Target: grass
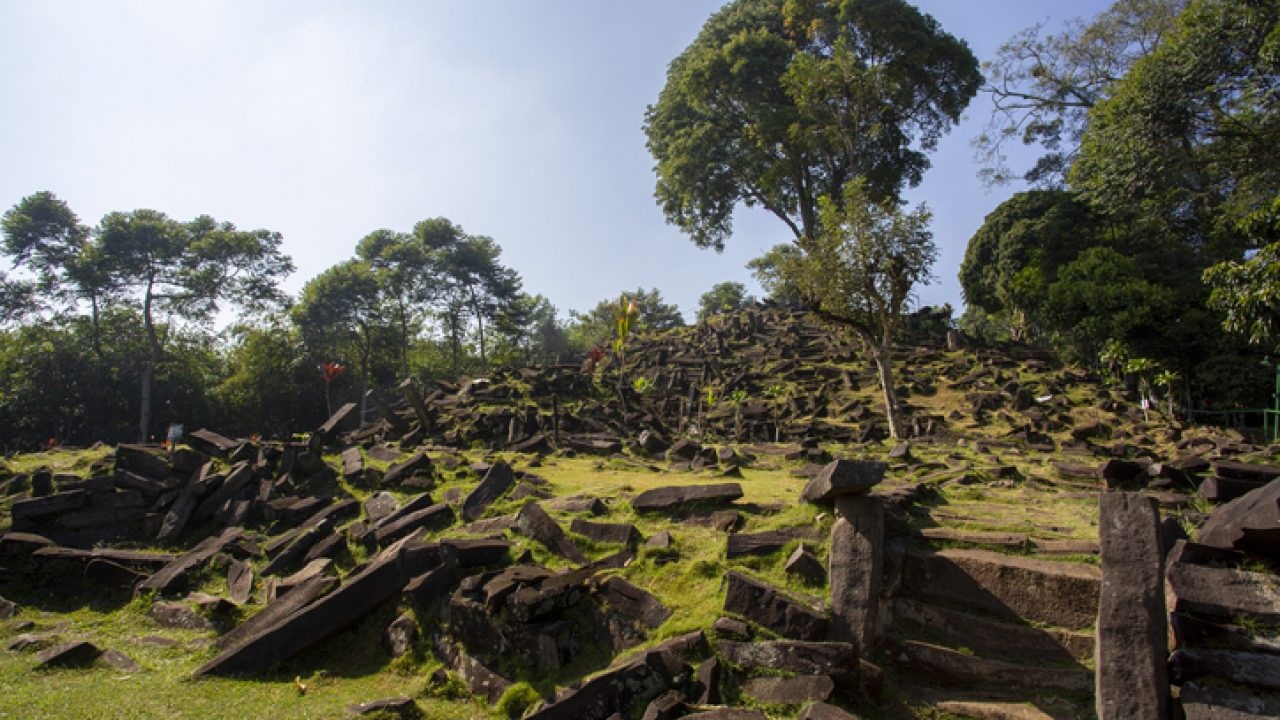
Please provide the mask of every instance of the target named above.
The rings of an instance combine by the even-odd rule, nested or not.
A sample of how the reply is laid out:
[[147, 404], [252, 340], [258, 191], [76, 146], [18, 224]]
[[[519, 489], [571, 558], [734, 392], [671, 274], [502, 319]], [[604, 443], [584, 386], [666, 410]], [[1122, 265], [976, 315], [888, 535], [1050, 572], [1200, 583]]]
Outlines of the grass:
[[[608, 664], [608, 654], [587, 652], [552, 677], [524, 678], [493, 709], [460, 693], [456, 680], [433, 686], [430, 677], [442, 664], [422, 642], [407, 657], [392, 661], [380, 651], [378, 633], [403, 607], [389, 605], [266, 678], [191, 680], [191, 672], [213, 656], [212, 633], [161, 629], [146, 617], [146, 602], [120, 598], [51, 600], [47, 588], [18, 589], [0, 580], [0, 593], [26, 607], [0, 630], [0, 640], [13, 636], [22, 622], [33, 621], [36, 631], [58, 627], [61, 639], [86, 637], [103, 647], [121, 650], [142, 665], [143, 671], [127, 674], [104, 667], [38, 673], [33, 654], [0, 654], [0, 717], [137, 718], [318, 718], [339, 717], [350, 704], [395, 695], [412, 695], [427, 718], [505, 718], [565, 685]], [[742, 479], [723, 478], [714, 472], [678, 473], [651, 470], [659, 461], [624, 462], [588, 457], [546, 457], [540, 467], [530, 468], [528, 456], [470, 450], [463, 453], [456, 471], [438, 467], [431, 495], [440, 503], [449, 490], [469, 491], [478, 479], [466, 469], [473, 460], [504, 461], [545, 478], [554, 497], [597, 497], [609, 507], [604, 518], [543, 507], [567, 530], [574, 517], [635, 524], [645, 538], [665, 529], [675, 538], [672, 549], [639, 548], [637, 557], [625, 567], [609, 571], [656, 595], [674, 614], [634, 651], [697, 628], [709, 632], [724, 605], [724, 574], [732, 568], [756, 576], [798, 598], [825, 600], [826, 589], [789, 576], [782, 567], [798, 540], [769, 555], [727, 560], [724, 533], [706, 526], [631, 509], [630, 499], [640, 492], [663, 485], [738, 482], [743, 488], [741, 532], [794, 529], [821, 558], [834, 520], [831, 510], [799, 501], [805, 480], [790, 474], [803, 463], [787, 463], [780, 454], [760, 453], [757, 465], [743, 469]], [[945, 480], [1005, 464], [1015, 466], [1024, 478], [1054, 476], [1043, 455], [1001, 448], [998, 436], [1009, 429], [996, 422], [963, 431], [991, 449], [983, 451], [946, 441], [912, 443], [913, 462], [889, 473], [886, 488], [914, 484], [931, 475], [940, 495], [912, 511], [910, 526], [939, 525], [969, 530], [1016, 532], [1038, 537], [1096, 539], [1096, 501], [1064, 498], [1051, 482], [991, 482], [988, 477], [973, 485], [952, 484]], [[46, 466], [58, 473], [85, 475], [93, 462], [110, 456], [107, 448], [39, 453], [5, 460], [12, 472], [22, 473]], [[856, 703], [859, 716], [887, 720], [950, 717], [899, 692], [891, 674], [883, 701]], [[942, 381], [934, 394], [909, 398], [921, 411], [943, 415], [965, 407], [965, 394]], [[508, 530], [513, 557], [528, 549], [535, 561], [557, 569], [571, 566], [538, 543]], [[827, 447], [837, 457], [883, 458], [895, 443], [889, 441], [857, 448]], [[879, 397], [866, 382], [861, 391], [829, 397], [831, 408], [858, 397], [876, 412]], [[569, 534], [591, 559], [598, 559], [622, 548]], [[486, 510], [485, 518], [517, 512], [527, 500], [501, 499]], [[223, 591], [223, 572], [210, 568], [197, 584], [209, 593]], [[338, 478], [339, 490], [363, 502], [375, 490]], [[770, 707], [771, 718], [795, 717], [798, 707]], [[366, 555], [361, 548], [339, 562], [342, 573]], [[174, 641], [169, 647], [149, 644], [142, 639], [159, 636]], [[340, 456], [330, 453], [324, 461], [340, 470]], [[388, 464], [366, 458], [367, 466], [381, 470]], [[295, 679], [307, 685], [306, 694], [299, 694]], [[944, 353], [942, 365], [955, 359]], [[392, 490], [402, 502], [409, 496]]]

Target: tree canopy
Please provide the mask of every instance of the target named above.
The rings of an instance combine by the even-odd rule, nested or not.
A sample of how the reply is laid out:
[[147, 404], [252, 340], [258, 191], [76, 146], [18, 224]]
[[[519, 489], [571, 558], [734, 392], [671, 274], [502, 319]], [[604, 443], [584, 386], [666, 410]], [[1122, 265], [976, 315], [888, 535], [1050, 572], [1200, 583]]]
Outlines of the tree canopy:
[[727, 281], [715, 284], [710, 290], [700, 296], [697, 314], [697, 322], [702, 322], [715, 315], [735, 311], [755, 301], [754, 297], [747, 293], [745, 285], [739, 282]]
[[668, 221], [680, 227], [698, 246], [722, 249], [732, 229], [732, 213], [739, 204], [762, 207], [782, 220], [801, 244], [819, 233], [818, 201], [825, 196], [839, 203], [846, 183], [861, 176], [872, 199], [897, 198], [903, 187], [918, 184], [929, 163], [925, 155], [955, 123], [980, 84], [978, 63], [966, 44], [943, 31], [935, 20], [901, 0], [734, 0], [712, 16], [691, 45], [672, 62], [660, 98], [646, 112], [645, 129], [658, 178], [655, 195]]

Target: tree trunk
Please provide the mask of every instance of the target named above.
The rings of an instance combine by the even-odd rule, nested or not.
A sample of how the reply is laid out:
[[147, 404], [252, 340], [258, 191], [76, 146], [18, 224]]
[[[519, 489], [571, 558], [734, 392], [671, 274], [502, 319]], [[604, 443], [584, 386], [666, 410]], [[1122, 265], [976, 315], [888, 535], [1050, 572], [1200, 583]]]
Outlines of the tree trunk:
[[154, 361], [148, 358], [144, 363], [140, 376], [140, 383], [141, 387], [140, 400], [139, 443], [147, 443], [151, 410], [152, 388], [155, 366]]
[[148, 355], [141, 373], [139, 442], [145, 443], [148, 439], [151, 416], [152, 389], [155, 371], [161, 352], [160, 346], [152, 315], [152, 291], [153, 283], [149, 281], [146, 290], [143, 311], [144, 326], [148, 341]]
[[882, 340], [877, 342], [869, 342], [882, 387], [890, 436], [894, 439], [901, 439], [902, 435], [900, 408], [894, 387], [892, 364], [892, 349], [887, 341]]

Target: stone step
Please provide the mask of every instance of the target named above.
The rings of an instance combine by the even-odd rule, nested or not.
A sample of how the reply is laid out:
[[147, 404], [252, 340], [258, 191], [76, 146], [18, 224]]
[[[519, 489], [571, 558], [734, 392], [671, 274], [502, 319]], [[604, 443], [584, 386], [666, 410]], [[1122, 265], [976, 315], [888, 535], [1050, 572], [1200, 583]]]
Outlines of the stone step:
[[936, 711], [952, 716], [977, 720], [1094, 720], [1093, 712], [1081, 704], [1071, 702], [1063, 698], [1045, 694], [1037, 694], [1034, 698], [1010, 697], [1007, 693], [999, 692], [969, 691], [956, 688], [923, 687], [908, 684], [900, 687], [900, 695], [916, 702], [922, 702]]
[[1090, 662], [1094, 652], [1094, 638], [1090, 633], [1056, 628], [1042, 628], [1000, 621], [907, 598], [898, 598], [893, 605], [895, 632], [921, 630], [923, 635], [956, 648], [968, 648], [984, 657], [1010, 661], [1040, 664], [1073, 665]]
[[1092, 695], [1094, 683], [1093, 673], [1083, 668], [1060, 668], [1036, 667], [989, 659], [963, 653], [957, 650], [914, 640], [889, 639], [886, 645], [895, 661], [931, 679], [968, 687], [991, 688], [1012, 694], [1014, 687], [1030, 692], [1048, 689], [1084, 696]]
[[1090, 627], [1096, 619], [1101, 579], [1099, 567], [1080, 563], [1048, 561], [981, 550], [949, 549], [935, 552], [910, 551], [904, 565], [903, 592], [916, 598], [982, 611], [1001, 618], [1016, 620], [1032, 620], [1059, 627], [1076, 630]]

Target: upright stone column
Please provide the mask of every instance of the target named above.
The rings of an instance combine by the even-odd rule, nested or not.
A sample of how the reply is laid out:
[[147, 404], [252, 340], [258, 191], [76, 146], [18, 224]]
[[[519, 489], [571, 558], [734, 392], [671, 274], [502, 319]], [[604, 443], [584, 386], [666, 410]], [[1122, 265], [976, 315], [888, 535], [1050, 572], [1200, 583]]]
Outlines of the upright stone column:
[[1105, 492], [1100, 495], [1099, 526], [1102, 578], [1096, 634], [1096, 710], [1099, 720], [1115, 720], [1168, 717], [1169, 704], [1167, 622], [1163, 586], [1163, 559], [1156, 502], [1135, 493]]
[[883, 562], [884, 512], [881, 497], [868, 495], [844, 495], [835, 498], [836, 521], [831, 532], [829, 558], [829, 572], [833, 618], [830, 628], [834, 639], [851, 643], [860, 657], [866, 657], [875, 645]]

